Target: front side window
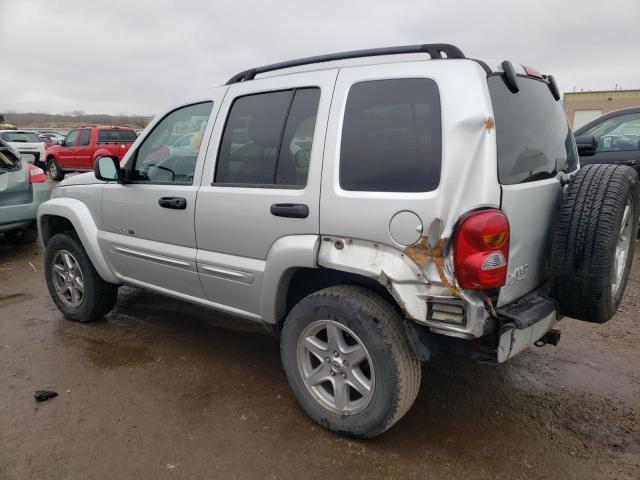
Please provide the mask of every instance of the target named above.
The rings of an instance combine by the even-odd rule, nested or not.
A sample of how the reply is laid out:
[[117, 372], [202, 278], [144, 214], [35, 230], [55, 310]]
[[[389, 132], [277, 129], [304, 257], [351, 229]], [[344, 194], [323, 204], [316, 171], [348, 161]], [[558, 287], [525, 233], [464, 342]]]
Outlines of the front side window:
[[77, 142], [78, 138], [79, 132], [78, 130], [73, 130], [67, 135], [64, 142], [65, 146], [75, 146]]
[[79, 142], [79, 146], [86, 146], [90, 144], [90, 135], [91, 131], [88, 129], [84, 129], [80, 131]]
[[306, 185], [309, 163], [320, 93], [319, 88], [298, 89], [249, 95], [236, 99], [231, 108], [222, 138], [216, 170], [215, 184], [246, 186], [280, 186], [301, 188]]
[[622, 115], [608, 119], [584, 131], [581, 135], [590, 135], [594, 136], [597, 142], [597, 152], [637, 150], [640, 149], [640, 113], [633, 113], [635, 114]]
[[441, 167], [441, 118], [439, 93], [436, 83], [429, 79], [393, 79], [362, 82], [354, 85], [351, 89], [346, 103], [341, 143], [339, 175], [341, 188], [345, 190], [391, 192], [425, 192], [435, 190], [439, 184]]
[[530, 78], [518, 77], [519, 92], [514, 94], [508, 88], [501, 74], [488, 77], [488, 84], [494, 112], [496, 127], [498, 163], [498, 175], [500, 183], [506, 185], [540, 180], [555, 177], [559, 171], [570, 172], [577, 168], [577, 152], [574, 139], [561, 104], [553, 98], [551, 91], [545, 82]]
[[132, 173], [132, 181], [137, 182], [162, 183], [191, 184], [194, 176], [197, 159], [205, 129], [213, 106], [213, 102], [206, 102], [180, 108], [170, 113], [155, 126], [153, 130], [144, 140], [136, 152], [134, 165]]

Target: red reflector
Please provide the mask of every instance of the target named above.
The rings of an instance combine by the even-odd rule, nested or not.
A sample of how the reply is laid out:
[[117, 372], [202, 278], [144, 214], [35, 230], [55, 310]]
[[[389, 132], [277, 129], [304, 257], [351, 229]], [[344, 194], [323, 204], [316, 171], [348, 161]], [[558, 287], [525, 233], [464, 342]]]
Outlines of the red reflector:
[[508, 264], [509, 246], [509, 223], [507, 217], [502, 211], [495, 209], [489, 209], [472, 213], [463, 218], [456, 232], [454, 250], [454, 258], [455, 274], [459, 284], [462, 288], [481, 289], [497, 288], [505, 285]]
[[521, 65], [525, 71], [526, 75], [528, 76], [537, 78], [542, 79], [543, 77], [541, 73], [537, 70], [531, 67], [525, 65]]
[[28, 164], [29, 174], [29, 184], [46, 182], [46, 175], [42, 169], [31, 164]]

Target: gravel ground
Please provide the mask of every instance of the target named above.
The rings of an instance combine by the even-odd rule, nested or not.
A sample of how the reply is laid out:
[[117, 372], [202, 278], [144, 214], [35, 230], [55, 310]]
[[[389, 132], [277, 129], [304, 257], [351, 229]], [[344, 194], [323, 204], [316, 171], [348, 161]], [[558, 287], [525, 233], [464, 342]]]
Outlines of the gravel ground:
[[[640, 260], [636, 258], [622, 308], [613, 320], [602, 326], [565, 319], [560, 324], [563, 338], [559, 347], [532, 348], [510, 362], [496, 367], [443, 355], [424, 366], [422, 389], [414, 407], [395, 427], [381, 437], [365, 442], [341, 438], [318, 427], [298, 409], [279, 365], [278, 340], [254, 327], [184, 303], [139, 290], [122, 288], [116, 309], [105, 320], [86, 325], [64, 321], [48, 296], [42, 272], [42, 252], [38, 245], [18, 246], [0, 245], [0, 479], [185, 478], [403, 478], [512, 479], [517, 478], [640, 479], [640, 335], [637, 323], [640, 306]], [[55, 389], [60, 396], [38, 405], [32, 396], [37, 389]]]

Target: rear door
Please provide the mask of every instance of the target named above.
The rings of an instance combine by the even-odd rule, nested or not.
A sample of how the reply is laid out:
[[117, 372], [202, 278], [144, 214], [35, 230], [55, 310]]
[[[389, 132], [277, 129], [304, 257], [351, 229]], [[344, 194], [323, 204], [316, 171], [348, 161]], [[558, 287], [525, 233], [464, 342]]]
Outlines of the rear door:
[[[196, 199], [203, 167], [207, 142], [201, 140], [209, 138], [214, 119], [224, 93], [224, 88], [213, 91], [208, 99], [174, 109], [156, 122], [132, 154], [125, 167], [130, 180], [128, 184], [110, 183], [105, 186], [102, 200], [103, 228], [98, 234], [101, 246], [116, 274], [126, 282], [152, 288], [185, 298], [200, 299], [204, 297], [196, 267], [196, 242], [194, 226]], [[192, 143], [192, 149], [175, 156], [166, 148], [175, 133], [196, 133], [201, 141]]]
[[261, 315], [260, 302], [263, 275], [270, 251], [278, 241], [304, 235], [319, 235], [319, 197], [324, 138], [336, 69], [253, 80], [230, 86], [215, 128], [196, 208], [197, 261], [203, 287], [209, 300], [246, 317], [257, 318]]
[[507, 282], [500, 292], [498, 305], [504, 305], [524, 295], [545, 283], [548, 277], [548, 264], [553, 223], [562, 193], [561, 185], [557, 178], [559, 172], [573, 172], [578, 166], [575, 142], [560, 102], [555, 101], [546, 82], [534, 78], [518, 76], [519, 92], [514, 94], [510, 91], [501, 75], [492, 75], [487, 80], [493, 106], [497, 140], [498, 176], [502, 189], [502, 208], [510, 222], [510, 247]]

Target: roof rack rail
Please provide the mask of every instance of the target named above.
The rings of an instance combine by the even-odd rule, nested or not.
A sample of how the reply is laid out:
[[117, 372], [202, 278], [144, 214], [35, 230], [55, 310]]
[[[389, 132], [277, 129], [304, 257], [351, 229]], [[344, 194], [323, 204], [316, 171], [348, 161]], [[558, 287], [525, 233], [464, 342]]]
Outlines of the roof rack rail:
[[228, 85], [254, 79], [256, 75], [272, 71], [316, 63], [375, 56], [417, 53], [428, 53], [432, 59], [462, 59], [466, 58], [462, 51], [458, 47], [448, 44], [422, 44], [420, 45], [414, 45], [358, 50], [329, 54], [309, 57], [262, 66], [240, 72], [232, 77], [225, 85]]

